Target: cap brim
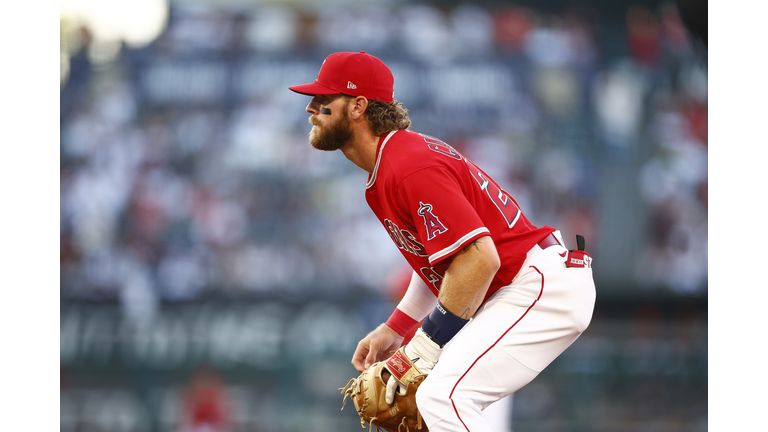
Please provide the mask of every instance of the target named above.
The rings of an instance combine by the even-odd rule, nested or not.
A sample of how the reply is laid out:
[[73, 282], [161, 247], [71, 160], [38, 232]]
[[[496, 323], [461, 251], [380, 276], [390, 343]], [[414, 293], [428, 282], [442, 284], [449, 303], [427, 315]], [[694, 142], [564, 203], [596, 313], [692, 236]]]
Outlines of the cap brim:
[[289, 89], [297, 93], [312, 96], [320, 94], [321, 95], [339, 94], [340, 92], [336, 90], [331, 89], [327, 87], [317, 83], [310, 83], [308, 84], [298, 85], [294, 86], [290, 86]]

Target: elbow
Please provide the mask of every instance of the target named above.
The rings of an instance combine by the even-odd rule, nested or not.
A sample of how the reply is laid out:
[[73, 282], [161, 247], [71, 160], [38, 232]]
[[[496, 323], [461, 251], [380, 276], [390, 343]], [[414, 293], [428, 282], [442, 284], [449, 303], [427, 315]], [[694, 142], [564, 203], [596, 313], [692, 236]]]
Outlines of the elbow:
[[501, 260], [493, 242], [487, 242], [481, 250], [482, 254], [478, 254], [476, 262], [477, 266], [476, 268], [481, 274], [485, 274], [488, 278], [492, 279], [494, 277], [501, 267]]
[[493, 253], [487, 255], [486, 260], [486, 267], [488, 271], [491, 276], [495, 276], [499, 270], [501, 266], [501, 262], [498, 254], [494, 248]]
[[501, 266], [501, 261], [497, 250], [493, 241], [489, 241], [491, 242], [486, 242], [485, 252], [483, 255], [485, 265], [489, 272], [493, 275], [497, 273]]
[[482, 274], [484, 274], [491, 279], [495, 276], [501, 266], [501, 261], [498, 252], [492, 239], [488, 236], [477, 240], [476, 243], [477, 248], [474, 255], [474, 260], [476, 264], [476, 269]]

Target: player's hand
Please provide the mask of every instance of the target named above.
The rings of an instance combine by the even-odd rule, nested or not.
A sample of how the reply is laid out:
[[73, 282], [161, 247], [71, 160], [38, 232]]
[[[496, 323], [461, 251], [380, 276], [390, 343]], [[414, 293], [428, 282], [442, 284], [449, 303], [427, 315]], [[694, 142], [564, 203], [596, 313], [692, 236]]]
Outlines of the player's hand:
[[385, 324], [381, 324], [364, 338], [359, 342], [353, 355], [351, 363], [359, 372], [363, 372], [375, 362], [385, 360], [391, 356], [402, 344], [404, 338], [397, 333]]
[[409, 343], [387, 360], [385, 368], [392, 374], [387, 381], [385, 400], [389, 406], [394, 402], [395, 393], [399, 390], [399, 394], [404, 395], [407, 386], [407, 382], [417, 375], [425, 375], [430, 373], [436, 364], [442, 352], [442, 348], [435, 342], [429, 338], [423, 330], [419, 328]]
[[399, 390], [399, 392], [402, 396], [406, 388], [406, 386], [398, 381], [394, 376], [395, 375], [391, 375], [387, 381], [386, 392], [385, 397], [385, 401], [389, 406], [394, 402], [395, 392]]

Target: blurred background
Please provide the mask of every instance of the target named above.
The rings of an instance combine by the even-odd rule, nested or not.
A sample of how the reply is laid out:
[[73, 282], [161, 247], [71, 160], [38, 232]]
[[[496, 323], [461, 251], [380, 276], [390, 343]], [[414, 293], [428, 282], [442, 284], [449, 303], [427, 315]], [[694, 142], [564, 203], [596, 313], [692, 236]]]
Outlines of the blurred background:
[[425, 2], [387, 0], [283, 1], [235, 0], [60, 0], [60, 431], [165, 431], [357, 431], [361, 425], [353, 408], [342, 410], [339, 390], [356, 372], [349, 362], [357, 341], [389, 316], [411, 271], [364, 201], [366, 174], [338, 153], [317, 152], [308, 145], [307, 97], [288, 91], [287, 86], [314, 80], [323, 58], [335, 51], [366, 51], [384, 60], [395, 74], [395, 97], [410, 110], [413, 129], [445, 140], [494, 177], [520, 204], [533, 224], [558, 227], [573, 249], [576, 234], [583, 234], [593, 259], [598, 296], [593, 323], [575, 344], [514, 398], [513, 431], [707, 431], [708, 151], [708, 81], [706, 48], [686, 30], [675, 2], [650, 0]]

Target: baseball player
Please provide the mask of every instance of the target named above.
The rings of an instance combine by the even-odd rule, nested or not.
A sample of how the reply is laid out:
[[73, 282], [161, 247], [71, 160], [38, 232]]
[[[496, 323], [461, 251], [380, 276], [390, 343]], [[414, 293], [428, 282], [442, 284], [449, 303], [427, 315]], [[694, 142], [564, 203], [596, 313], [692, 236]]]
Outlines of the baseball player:
[[[530, 382], [586, 329], [591, 319], [595, 298], [590, 256], [584, 250], [582, 238], [575, 250], [568, 251], [558, 231], [548, 226], [535, 227], [526, 217], [515, 200], [481, 169], [442, 140], [411, 130], [407, 110], [394, 97], [394, 78], [389, 68], [379, 59], [367, 53], [340, 52], [327, 56], [314, 82], [290, 87], [292, 91], [313, 97], [306, 108], [312, 128], [309, 134], [310, 145], [324, 151], [340, 150], [350, 161], [369, 173], [365, 189], [367, 202], [413, 270], [407, 291], [386, 323], [381, 324], [358, 343], [351, 362], [361, 373], [375, 362], [386, 361], [391, 375], [387, 384], [387, 404], [404, 387], [401, 380], [415, 372], [428, 375], [416, 394], [416, 404], [430, 431], [491, 431], [481, 411]], [[423, 323], [408, 343], [403, 346], [404, 336], [423, 319]]]

